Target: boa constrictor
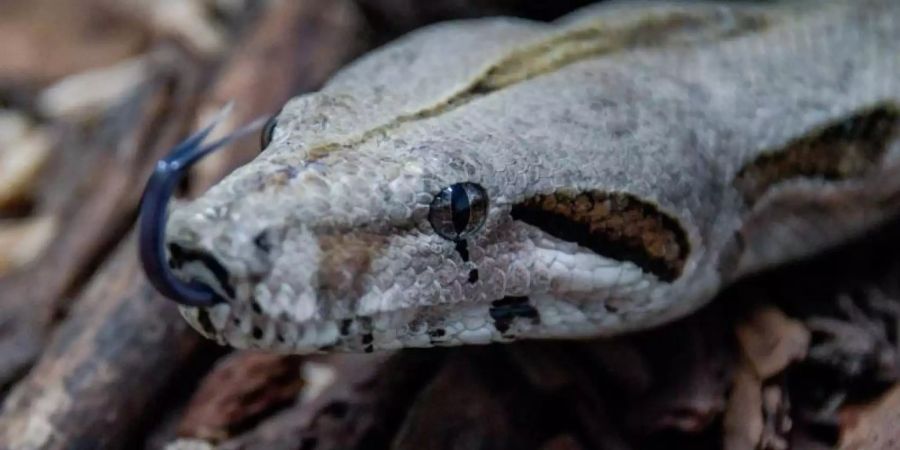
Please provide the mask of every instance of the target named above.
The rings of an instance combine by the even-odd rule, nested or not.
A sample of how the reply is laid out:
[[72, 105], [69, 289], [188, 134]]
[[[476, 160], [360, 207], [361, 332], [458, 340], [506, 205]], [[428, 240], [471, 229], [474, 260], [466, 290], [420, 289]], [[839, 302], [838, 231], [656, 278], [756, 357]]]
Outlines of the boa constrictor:
[[900, 4], [895, 0], [837, 0], [785, 2], [625, 2], [594, 5], [549, 24], [509, 18], [494, 18], [438, 24], [416, 32], [360, 59], [333, 78], [321, 91], [294, 98], [278, 113], [262, 154], [196, 200], [172, 212], [165, 241], [171, 265], [180, 278], [206, 283], [224, 300], [212, 307], [183, 307], [183, 315], [204, 335], [232, 345], [298, 353], [333, 350], [356, 351], [501, 342], [527, 338], [577, 338], [607, 335], [650, 327], [690, 313], [741, 276], [824, 249], [889, 219], [900, 206]]

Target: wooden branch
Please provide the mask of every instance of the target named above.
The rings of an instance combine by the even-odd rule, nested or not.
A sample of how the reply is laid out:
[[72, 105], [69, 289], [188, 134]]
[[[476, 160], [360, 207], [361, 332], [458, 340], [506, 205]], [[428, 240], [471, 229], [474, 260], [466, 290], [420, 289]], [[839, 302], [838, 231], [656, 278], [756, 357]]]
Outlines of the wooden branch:
[[269, 416], [281, 409], [294, 403], [304, 388], [310, 388], [301, 375], [302, 358], [252, 351], [235, 352], [223, 359], [203, 380], [186, 409], [178, 429], [178, 435], [186, 437], [217, 442], [248, 429], [255, 425], [261, 417]]
[[39, 354], [49, 331], [70, 306], [73, 297], [109, 251], [125, 233], [130, 225], [142, 191], [142, 183], [134, 180], [145, 180], [156, 161], [179, 139], [194, 108], [193, 104], [199, 85], [199, 67], [182, 53], [169, 49], [160, 49], [156, 75], [137, 93], [109, 114], [102, 123], [104, 133], [97, 138], [73, 145], [71, 140], [66, 143], [56, 164], [46, 176], [51, 180], [48, 184], [54, 192], [44, 194], [63, 209], [47, 208], [59, 215], [60, 231], [43, 256], [32, 266], [0, 280], [3, 303], [0, 307], [0, 355], [0, 385], [6, 385], [22, 374]]
[[171, 380], [172, 375], [194, 354], [201, 340], [180, 318], [176, 310], [143, 281], [140, 268], [136, 261], [136, 241], [131, 238], [125, 240], [93, 280], [70, 317], [57, 329], [53, 339], [28, 377], [10, 392], [0, 417], [0, 449], [70, 449], [74, 443], [81, 443], [87, 448], [120, 448], [148, 415], [147, 407], [157, 401], [157, 395]]
[[247, 450], [261, 448], [269, 450], [288, 450], [313, 448], [322, 449], [386, 448], [406, 415], [408, 407], [422, 387], [433, 375], [443, 359], [443, 352], [435, 351], [402, 352], [392, 357], [388, 354], [331, 355], [312, 363], [334, 377], [320, 392], [300, 401], [291, 408], [275, 415], [244, 434], [221, 444], [218, 450]]

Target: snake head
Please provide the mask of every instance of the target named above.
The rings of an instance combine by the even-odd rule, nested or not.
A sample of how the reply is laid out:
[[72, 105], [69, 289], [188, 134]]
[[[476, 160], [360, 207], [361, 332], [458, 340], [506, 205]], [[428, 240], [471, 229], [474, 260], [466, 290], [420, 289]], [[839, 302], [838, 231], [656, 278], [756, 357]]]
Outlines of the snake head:
[[[212, 300], [174, 297], [188, 321], [208, 337], [238, 347], [256, 347], [296, 353], [335, 350], [354, 351], [509, 341], [529, 337], [576, 337], [623, 329], [626, 315], [655, 314], [665, 309], [664, 289], [686, 272], [688, 238], [676, 219], [633, 196], [596, 191], [571, 183], [572, 173], [557, 178], [540, 175], [553, 161], [525, 151], [513, 161], [496, 153], [480, 151], [466, 136], [441, 135], [439, 129], [422, 135], [401, 133], [346, 145], [310, 145], [299, 119], [320, 96], [292, 101], [279, 115], [273, 139], [255, 160], [235, 171], [199, 198], [172, 211], [160, 251], [178, 283], [203, 287]], [[481, 141], [479, 145], [500, 145], [504, 143]]]
[[860, 10], [855, 2], [830, 2], [827, 8], [764, 7], [697, 3], [597, 5], [551, 25], [508, 19], [488, 19], [430, 27], [369, 54], [335, 76], [321, 91], [294, 98], [282, 110], [261, 154], [194, 201], [165, 214], [174, 179], [192, 161], [222, 145], [202, 143], [207, 130], [191, 138], [158, 168], [144, 198], [141, 239], [143, 263], [154, 286], [181, 304], [185, 318], [202, 333], [223, 343], [297, 353], [333, 350], [359, 351], [511, 341], [526, 338], [574, 338], [605, 335], [650, 327], [693, 311], [738, 277], [825, 248], [878, 221], [896, 206], [895, 176], [864, 183], [883, 154], [896, 154], [897, 108], [871, 106], [897, 103], [897, 84], [875, 74], [894, 73], [898, 11], [889, 0], [873, 0]]

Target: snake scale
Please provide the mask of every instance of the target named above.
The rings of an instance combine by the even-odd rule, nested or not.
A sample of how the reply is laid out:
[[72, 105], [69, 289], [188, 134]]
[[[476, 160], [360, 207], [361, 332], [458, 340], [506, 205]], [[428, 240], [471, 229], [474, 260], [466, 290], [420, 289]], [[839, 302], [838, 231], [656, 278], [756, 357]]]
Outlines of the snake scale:
[[231, 345], [294, 353], [375, 350], [499, 342], [536, 338], [586, 338], [648, 328], [692, 312], [740, 277], [825, 249], [886, 221], [900, 209], [900, 2], [891, 0], [782, 1], [778, 2], [609, 2], [591, 6], [549, 24], [510, 18], [492, 18], [444, 23], [419, 30], [365, 56], [336, 75], [321, 91], [295, 97], [276, 115], [261, 154], [197, 199], [172, 211], [164, 241], [170, 264], [179, 278], [207, 284], [222, 300], [213, 306], [181, 308], [188, 321], [206, 336]]

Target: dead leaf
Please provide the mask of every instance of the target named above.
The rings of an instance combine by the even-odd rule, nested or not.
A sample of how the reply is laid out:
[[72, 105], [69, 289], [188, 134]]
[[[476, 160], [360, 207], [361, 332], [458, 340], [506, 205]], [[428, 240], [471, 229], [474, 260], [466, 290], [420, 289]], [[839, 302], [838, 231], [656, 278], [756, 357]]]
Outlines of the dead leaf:
[[29, 200], [38, 181], [41, 170], [48, 161], [52, 146], [52, 139], [49, 132], [42, 128], [32, 126], [27, 118], [23, 114], [13, 111], [2, 111], [0, 115], [0, 211], [13, 209]]
[[46, 216], [15, 220], [6, 220], [0, 221], [0, 277], [4, 274], [23, 267], [36, 259], [41, 255], [56, 234], [58, 226], [56, 218], [51, 216]]
[[900, 449], [900, 394], [900, 384], [897, 384], [878, 399], [868, 405], [848, 407], [844, 407], [840, 414], [841, 432], [838, 448], [842, 450], [875, 450]]
[[42, 114], [52, 118], [64, 118], [70, 120], [84, 120], [92, 118], [105, 111], [150, 78], [155, 64], [151, 56], [142, 56], [120, 61], [111, 65], [67, 76], [47, 88], [39, 95], [37, 103]]
[[194, 439], [180, 439], [165, 446], [164, 450], [212, 450], [216, 447], [214, 445], [206, 441]]

